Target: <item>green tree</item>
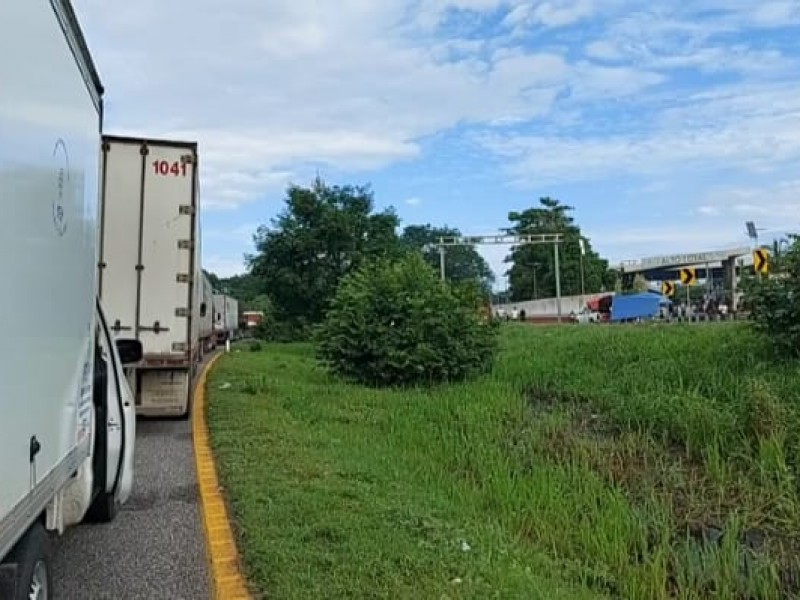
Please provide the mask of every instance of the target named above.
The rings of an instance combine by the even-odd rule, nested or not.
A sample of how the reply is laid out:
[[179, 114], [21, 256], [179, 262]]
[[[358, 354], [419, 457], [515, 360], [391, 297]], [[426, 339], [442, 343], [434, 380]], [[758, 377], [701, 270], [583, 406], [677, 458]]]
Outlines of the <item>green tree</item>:
[[441, 282], [437, 274], [419, 253], [413, 252], [399, 258], [370, 261], [343, 279], [326, 319], [318, 331], [318, 352], [321, 361], [332, 373], [370, 385], [414, 385], [460, 380], [490, 368], [497, 348], [497, 323], [485, 313], [485, 302], [477, 282], [467, 281], [452, 285]]
[[209, 278], [215, 291], [219, 293], [224, 293], [238, 300], [246, 310], [257, 310], [250, 307], [249, 303], [259, 296], [265, 295], [266, 289], [259, 280], [254, 277], [249, 273], [245, 273], [227, 278], [220, 278], [213, 274], [209, 274]]
[[[445, 253], [445, 271], [446, 279], [451, 282], [477, 281], [489, 291], [494, 280], [494, 274], [485, 260], [473, 246], [448, 246]], [[401, 238], [404, 247], [422, 252], [426, 261], [436, 272], [440, 272], [440, 250], [434, 245], [443, 237], [457, 237], [461, 235], [458, 229], [447, 227], [435, 227], [427, 223], [426, 225], [411, 225], [404, 228]]]
[[649, 289], [649, 285], [647, 279], [641, 274], [637, 274], [633, 280], [633, 290], [637, 292], [645, 292]]
[[208, 278], [213, 290], [217, 291], [220, 287], [220, 278], [216, 274], [203, 269], [203, 272]]
[[760, 276], [753, 274], [746, 276], [742, 286], [745, 292], [745, 307], [750, 310], [750, 316], [757, 330], [770, 340], [780, 356], [787, 358], [800, 358], [800, 237], [792, 235], [786, 240], [779, 242], [772, 252], [779, 251], [778, 261], [771, 260], [770, 274]]
[[[506, 230], [513, 234], [563, 234], [564, 239], [559, 248], [561, 287], [562, 295], [577, 295], [581, 293], [581, 238], [584, 246], [583, 267], [585, 291], [591, 293], [613, 289], [616, 278], [607, 261], [603, 259], [592, 249], [590, 241], [584, 236], [571, 215], [574, 208], [560, 203], [557, 199], [546, 197], [539, 199], [539, 206], [508, 214], [512, 226]], [[534, 298], [534, 284], [536, 288], [536, 298], [554, 297], [556, 293], [556, 276], [554, 250], [551, 244], [516, 245], [504, 262], [513, 264], [508, 272], [511, 301], [522, 301]]]
[[328, 186], [318, 177], [311, 187], [290, 186], [287, 191], [286, 207], [272, 223], [272, 227], [260, 226], [254, 237], [256, 252], [247, 258], [251, 273], [261, 293], [268, 293], [274, 304], [277, 318], [303, 330], [309, 325], [321, 321], [342, 277], [359, 266], [367, 257], [394, 256], [401, 251], [396, 231], [400, 221], [392, 208], [375, 213], [373, 194], [367, 186]]

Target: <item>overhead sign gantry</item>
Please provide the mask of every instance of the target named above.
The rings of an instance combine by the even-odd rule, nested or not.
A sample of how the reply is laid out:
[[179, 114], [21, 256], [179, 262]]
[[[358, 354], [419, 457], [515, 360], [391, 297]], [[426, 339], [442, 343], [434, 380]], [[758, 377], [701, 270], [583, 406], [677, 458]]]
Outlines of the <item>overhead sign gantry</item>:
[[498, 234], [463, 236], [454, 236], [440, 237], [436, 245], [439, 249], [440, 257], [440, 274], [443, 281], [446, 277], [446, 267], [445, 263], [446, 247], [451, 246], [498, 245], [510, 245], [514, 246], [552, 244], [554, 249], [554, 260], [558, 321], [561, 322], [562, 318], [559, 254], [559, 246], [564, 240], [563, 234], [557, 233], [553, 234]]

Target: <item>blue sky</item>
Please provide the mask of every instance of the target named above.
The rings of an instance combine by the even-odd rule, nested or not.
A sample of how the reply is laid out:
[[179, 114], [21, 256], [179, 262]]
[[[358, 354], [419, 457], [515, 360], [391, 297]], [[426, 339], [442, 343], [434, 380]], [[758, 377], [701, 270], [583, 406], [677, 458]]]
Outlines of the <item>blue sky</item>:
[[[545, 194], [576, 207], [576, 218], [598, 251], [614, 262], [665, 252], [695, 251], [747, 244], [743, 222], [752, 219], [769, 235], [800, 230], [800, 0], [642, 0], [292, 0], [169, 1], [73, 0], [107, 90], [107, 132], [197, 140], [200, 144], [205, 267], [226, 276], [242, 270], [242, 255], [251, 249], [251, 233], [280, 211], [287, 183], [308, 184], [318, 171], [329, 183], [372, 183], [378, 206], [395, 205], [405, 224], [429, 222], [459, 227], [465, 234], [493, 233], [506, 225], [508, 212], [532, 206]], [[505, 247], [483, 249], [493, 268], [500, 270]]]

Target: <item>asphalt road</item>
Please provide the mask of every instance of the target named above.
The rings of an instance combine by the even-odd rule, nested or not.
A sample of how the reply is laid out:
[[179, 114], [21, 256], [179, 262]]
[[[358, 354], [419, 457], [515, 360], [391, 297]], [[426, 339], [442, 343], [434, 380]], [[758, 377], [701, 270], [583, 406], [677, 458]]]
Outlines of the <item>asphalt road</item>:
[[183, 600], [204, 600], [210, 597], [209, 574], [206, 558], [192, 443], [190, 420], [148, 420], [138, 419], [135, 458], [135, 481], [133, 494], [112, 523], [97, 525], [81, 525], [67, 530], [62, 538], [55, 542], [53, 579], [56, 600], [112, 600], [168, 598]]

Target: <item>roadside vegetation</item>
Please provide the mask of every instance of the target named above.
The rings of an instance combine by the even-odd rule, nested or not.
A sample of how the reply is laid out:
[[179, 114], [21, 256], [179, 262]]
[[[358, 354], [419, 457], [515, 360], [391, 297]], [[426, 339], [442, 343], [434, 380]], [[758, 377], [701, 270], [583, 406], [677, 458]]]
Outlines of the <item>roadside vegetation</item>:
[[500, 353], [491, 372], [469, 382], [422, 389], [373, 389], [337, 380], [318, 364], [311, 344], [242, 346], [222, 361], [209, 381], [211, 434], [237, 524], [247, 569], [254, 586], [275, 598], [787, 598], [800, 593], [800, 505], [797, 482], [800, 459], [798, 395], [800, 374], [796, 365], [776, 362], [765, 341], [746, 325], [686, 326], [503, 328]]
[[[462, 232], [447, 225], [403, 223], [394, 207], [380, 208], [369, 185], [331, 185], [318, 178], [309, 186], [290, 185], [287, 189], [283, 209], [270, 223], [259, 226], [253, 236], [254, 252], [247, 257], [247, 272], [226, 279], [208, 272], [213, 287], [239, 299], [242, 310], [260, 312], [263, 316], [262, 325], [253, 332], [261, 340], [275, 342], [310, 341], [316, 328], [323, 322], [344, 277], [377, 260], [393, 261], [410, 253], [417, 254], [439, 277], [442, 257], [437, 245], [442, 238], [462, 237]], [[574, 208], [554, 198], [543, 197], [524, 210], [509, 213], [507, 232], [515, 234], [563, 234], [560, 263], [561, 292], [564, 296], [605, 291], [623, 286], [618, 274], [595, 250], [575, 219]], [[552, 245], [516, 245], [507, 258], [509, 283], [505, 292], [492, 292], [495, 275], [474, 244], [448, 245], [444, 255], [444, 276], [449, 285], [477, 287], [486, 298], [498, 303], [556, 296], [556, 269]]]
[[[400, 220], [391, 208], [377, 212], [369, 187], [329, 186], [318, 180], [309, 188], [290, 186], [283, 212], [256, 232], [247, 274], [213, 282], [265, 316], [257, 337], [223, 359], [209, 381], [211, 435], [238, 529], [240, 545], [253, 586], [272, 598], [490, 598], [757, 599], [800, 598], [800, 429], [798, 348], [800, 344], [800, 244], [793, 238], [768, 277], [748, 278], [746, 304], [753, 322], [732, 324], [560, 327], [503, 326], [500, 337], [487, 312], [493, 274], [473, 246], [447, 247], [444, 282], [440, 281], [438, 239], [460, 233], [446, 226], [408, 225], [399, 234]], [[630, 287], [592, 248], [572, 216], [573, 209], [552, 198], [540, 198], [537, 206], [509, 214], [510, 233], [564, 233], [560, 278], [564, 294]], [[510, 301], [554, 295], [556, 270], [550, 247], [518, 244], [508, 258]]]
[[319, 358], [328, 370], [349, 380], [375, 386], [397, 386], [426, 385], [464, 380], [491, 367], [495, 352], [498, 323], [483, 305], [485, 299], [476, 285], [443, 283], [420, 254], [409, 253], [396, 259], [371, 261], [344, 278], [317, 333]]

